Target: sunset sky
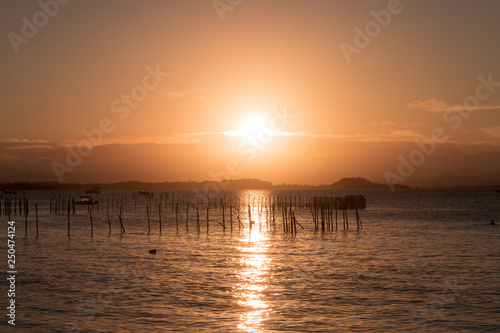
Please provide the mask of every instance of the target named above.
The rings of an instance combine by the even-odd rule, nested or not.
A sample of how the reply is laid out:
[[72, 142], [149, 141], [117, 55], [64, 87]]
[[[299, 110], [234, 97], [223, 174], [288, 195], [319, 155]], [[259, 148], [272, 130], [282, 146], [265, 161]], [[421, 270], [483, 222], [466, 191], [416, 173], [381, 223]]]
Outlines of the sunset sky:
[[395, 180], [413, 185], [429, 185], [438, 176], [457, 176], [457, 184], [500, 184], [500, 1], [426, 1], [232, 0], [132, 1], [60, 0], [22, 1], [12, 0], [0, 2], [1, 55], [0, 180], [51, 180], [67, 182], [162, 181], [210, 180], [228, 175], [234, 178], [257, 178], [277, 183], [329, 184], [345, 176], [363, 176], [375, 181]]

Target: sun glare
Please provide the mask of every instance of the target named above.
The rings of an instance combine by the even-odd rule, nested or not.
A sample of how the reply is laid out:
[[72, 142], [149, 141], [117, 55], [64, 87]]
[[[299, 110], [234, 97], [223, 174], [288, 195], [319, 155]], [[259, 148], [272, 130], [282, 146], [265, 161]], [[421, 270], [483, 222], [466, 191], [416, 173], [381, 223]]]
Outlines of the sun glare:
[[258, 114], [253, 114], [246, 117], [241, 123], [239, 131], [242, 136], [250, 140], [257, 138], [262, 131], [269, 127], [269, 123], [267, 119], [263, 116]]

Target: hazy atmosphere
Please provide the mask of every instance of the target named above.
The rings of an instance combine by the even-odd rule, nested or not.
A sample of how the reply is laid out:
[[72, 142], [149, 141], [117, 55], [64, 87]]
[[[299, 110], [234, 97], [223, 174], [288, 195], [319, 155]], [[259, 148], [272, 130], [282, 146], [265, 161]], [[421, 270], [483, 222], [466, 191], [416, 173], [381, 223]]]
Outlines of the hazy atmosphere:
[[375, 181], [416, 185], [492, 185], [500, 183], [500, 68], [499, 63], [500, 3], [493, 1], [262, 1], [51, 1], [1, 1], [0, 28], [4, 36], [1, 49], [0, 181], [110, 182], [127, 180], [168, 181], [257, 178], [277, 183], [327, 184], [344, 177], [361, 176]]
[[0, 332], [27, 333], [52, 332], [193, 332], [197, 333], [354, 332], [500, 332], [500, 15], [500, 1], [475, 0], [1, 0], [0, 127], [0, 247], [5, 275], [0, 287]]

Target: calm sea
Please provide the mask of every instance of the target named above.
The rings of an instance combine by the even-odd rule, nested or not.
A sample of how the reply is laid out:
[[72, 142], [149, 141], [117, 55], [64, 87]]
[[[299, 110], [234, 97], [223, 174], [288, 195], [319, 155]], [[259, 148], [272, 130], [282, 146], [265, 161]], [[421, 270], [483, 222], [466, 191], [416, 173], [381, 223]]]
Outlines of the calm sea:
[[[256, 191], [225, 192], [226, 200], [238, 198], [241, 227], [232, 206], [233, 232], [229, 228], [230, 212], [226, 204], [224, 233], [220, 208], [210, 208], [210, 231], [206, 231], [206, 208], [199, 206], [200, 232], [196, 228], [197, 212], [190, 192], [170, 192], [161, 202], [162, 234], [159, 236], [159, 216], [157, 208], [161, 194], [155, 191], [153, 200], [130, 192], [105, 192], [93, 196], [102, 203], [93, 212], [94, 235], [90, 238], [90, 218], [87, 207], [79, 206], [71, 216], [71, 239], [67, 238], [67, 215], [49, 214], [49, 200], [59, 195], [78, 197], [83, 193], [26, 192], [17, 194], [29, 198], [28, 237], [24, 238], [24, 215], [11, 215], [16, 224], [16, 327], [7, 324], [8, 283], [4, 277], [0, 287], [3, 311], [0, 332], [355, 332], [451, 332], [500, 332], [500, 195], [493, 191], [354, 191], [278, 192]], [[267, 202], [274, 197], [301, 198], [328, 195], [341, 196], [347, 194], [366, 194], [368, 208], [360, 212], [364, 228], [357, 231], [354, 211], [349, 211], [350, 231], [315, 232], [310, 209], [295, 209], [295, 218], [305, 229], [299, 227], [295, 236], [284, 235], [280, 211], [276, 211], [276, 229], [271, 221]], [[0, 238], [5, 273], [7, 269], [7, 216], [2, 214]], [[123, 222], [126, 232], [122, 235], [116, 209], [123, 204]], [[35, 201], [39, 212], [39, 238], [35, 239]], [[149, 199], [151, 231], [149, 236], [146, 206]], [[255, 224], [249, 232], [248, 204]], [[186, 222], [186, 210], [181, 201], [191, 202]], [[106, 206], [110, 215], [111, 229], [109, 233]], [[177, 229], [175, 207], [178, 206]], [[494, 218], [498, 226], [489, 224]]]

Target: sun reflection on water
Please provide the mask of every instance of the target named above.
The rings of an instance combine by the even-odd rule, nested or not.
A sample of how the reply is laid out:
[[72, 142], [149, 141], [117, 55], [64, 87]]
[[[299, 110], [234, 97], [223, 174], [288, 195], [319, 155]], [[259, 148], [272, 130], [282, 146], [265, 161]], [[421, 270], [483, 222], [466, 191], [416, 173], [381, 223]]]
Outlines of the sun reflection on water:
[[270, 269], [271, 265], [271, 260], [269, 256], [269, 237], [266, 225], [266, 214], [255, 208], [250, 208], [251, 212], [251, 218], [254, 223], [251, 230], [247, 226], [241, 234], [239, 251], [241, 255], [240, 264], [240, 268], [237, 274], [239, 278], [239, 282], [235, 289], [235, 295], [238, 300], [238, 304], [242, 307], [244, 311], [240, 316], [240, 323], [237, 328], [246, 332], [258, 332], [262, 331], [263, 325], [272, 311], [267, 301], [267, 296], [266, 292], [269, 286], [271, 275]]

